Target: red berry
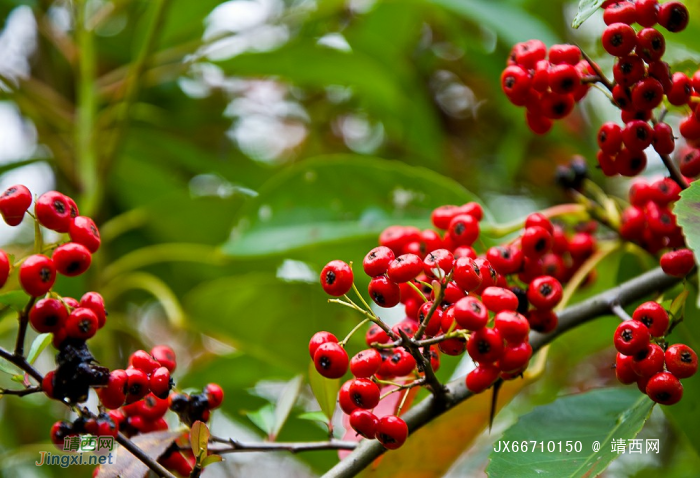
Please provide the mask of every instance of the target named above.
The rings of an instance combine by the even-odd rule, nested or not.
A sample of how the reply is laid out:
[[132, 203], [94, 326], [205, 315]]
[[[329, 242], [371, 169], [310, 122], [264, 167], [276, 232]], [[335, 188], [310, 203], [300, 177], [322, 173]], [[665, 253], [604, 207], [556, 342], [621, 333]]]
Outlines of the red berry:
[[224, 397], [224, 392], [220, 385], [214, 383], [210, 383], [206, 385], [203, 391], [207, 398], [208, 403], [210, 408], [213, 409], [218, 408], [222, 404]]
[[554, 65], [566, 64], [571, 65], [576, 65], [581, 59], [581, 52], [578, 46], [567, 44], [557, 44], [551, 46], [549, 50], [549, 61]]
[[478, 220], [469, 214], [461, 214], [454, 217], [450, 222], [448, 229], [449, 236], [456, 245], [461, 246], [470, 246], [477, 240], [479, 233], [479, 227]]
[[506, 345], [503, 353], [497, 364], [501, 372], [512, 372], [524, 369], [527, 365], [532, 355], [532, 347], [527, 341], [523, 342]]
[[81, 216], [77, 216], [71, 222], [69, 230], [69, 234], [72, 241], [83, 245], [93, 254], [99, 249], [101, 242], [99, 231], [94, 222], [89, 217]]
[[319, 346], [327, 342], [338, 343], [338, 340], [335, 335], [329, 332], [321, 331], [314, 334], [310, 340], [309, 345], [309, 352], [312, 359], [314, 358], [315, 353]]
[[640, 239], [646, 225], [646, 220], [644, 211], [640, 208], [635, 206], [630, 206], [623, 211], [621, 218], [620, 235], [627, 240], [636, 240]]
[[630, 384], [635, 383], [639, 380], [639, 375], [633, 370], [632, 366], [633, 356], [628, 356], [617, 352], [616, 359], [615, 371], [618, 381], [624, 384]]
[[331, 342], [327, 342], [318, 347], [314, 355], [314, 363], [317, 371], [324, 377], [333, 379], [342, 377], [348, 371], [349, 360], [346, 351], [337, 343]]
[[680, 153], [679, 167], [682, 174], [687, 177], [694, 177], [700, 175], [700, 150], [692, 147], [685, 147]]
[[76, 243], [67, 243], [55, 249], [52, 256], [57, 272], [70, 277], [76, 276], [85, 272], [89, 267], [91, 263], [92, 257], [89, 250], [83, 245]]
[[516, 273], [522, 268], [523, 255], [521, 249], [513, 246], [509, 246], [496, 246], [489, 249], [487, 253], [487, 258], [496, 271], [500, 274], [507, 275]]
[[323, 269], [320, 275], [321, 284], [325, 292], [330, 295], [336, 297], [344, 295], [352, 288], [353, 280], [353, 272], [348, 264], [339, 260], [335, 260], [328, 263]]
[[466, 296], [466, 294], [454, 281], [450, 281], [445, 287], [444, 295], [443, 299], [443, 303], [454, 304], [460, 299]]
[[390, 263], [395, 259], [395, 255], [392, 250], [387, 247], [380, 246], [371, 250], [365, 257], [363, 264], [363, 268], [366, 274], [371, 277], [375, 277], [386, 273]]
[[0, 249], [0, 288], [4, 286], [9, 276], [10, 270], [10, 263], [9, 258], [6, 252]]
[[537, 61], [543, 60], [547, 54], [547, 50], [545, 45], [541, 40], [532, 39], [527, 41], [518, 43], [512, 47], [511, 56], [516, 64], [522, 65], [524, 67], [529, 69], [533, 68]]
[[695, 352], [688, 346], [684, 344], [674, 344], [667, 349], [665, 353], [665, 361], [667, 369], [675, 376], [680, 379], [684, 378], [688, 378], [692, 376], [697, 372], [698, 366], [698, 358]]
[[618, 1], [613, 3], [604, 9], [603, 18], [606, 25], [611, 25], [617, 23], [623, 23], [629, 25], [636, 23], [637, 19], [637, 11], [634, 4], [626, 1]]
[[105, 408], [112, 409], [116, 409], [122, 406], [126, 399], [128, 377], [126, 371], [117, 369], [110, 372], [109, 380], [106, 386], [96, 389], [100, 401]]
[[684, 277], [689, 274], [691, 270], [695, 267], [695, 259], [692, 251], [686, 248], [667, 252], [661, 257], [660, 262], [661, 267], [666, 274], [678, 277]]
[[366, 334], [365, 340], [367, 345], [370, 346], [375, 343], [383, 344], [389, 342], [390, 338], [388, 334], [378, 325], [372, 325], [368, 330]]
[[438, 344], [439, 350], [447, 355], [454, 356], [460, 355], [465, 351], [466, 347], [466, 341], [461, 338], [453, 338], [451, 339], [444, 340]]
[[349, 389], [352, 384], [353, 380], [348, 380], [339, 388], [338, 402], [342, 411], [347, 414], [350, 414], [358, 408], [356, 404], [352, 400], [350, 396]]
[[613, 75], [616, 82], [623, 87], [628, 88], [644, 78], [646, 71], [644, 63], [642, 59], [635, 55], [630, 55], [619, 58], [613, 67]]
[[553, 125], [552, 120], [542, 115], [536, 114], [526, 110], [526, 122], [531, 131], [536, 134], [541, 135], [545, 134], [550, 131]]
[[644, 27], [653, 27], [657, 22], [657, 18], [659, 7], [658, 0], [636, 0], [635, 4], [637, 15], [637, 23]]
[[697, 115], [691, 115], [685, 118], [680, 122], [679, 127], [679, 131], [684, 138], [691, 140], [696, 140], [700, 139], [700, 120], [695, 116]]
[[[176, 368], [176, 355], [174, 351], [169, 346], [165, 345], [158, 345], [153, 347], [150, 353], [155, 360], [161, 365], [167, 368], [170, 373], [172, 374]], [[85, 296], [82, 297], [85, 299]]]
[[673, 234], [677, 227], [675, 215], [672, 212], [668, 207], [660, 207], [656, 202], [649, 202], [646, 206], [647, 220], [649, 228], [652, 232], [664, 236]]
[[483, 392], [491, 386], [498, 378], [501, 372], [498, 366], [491, 363], [481, 363], [476, 365], [478, 366], [467, 375], [465, 381], [467, 389], [476, 394]]
[[[402, 348], [396, 348], [387, 361], [388, 370], [390, 371], [393, 376], [402, 377], [411, 374], [416, 367], [416, 362], [413, 356], [409, 352]], [[411, 336], [414, 334], [406, 334]]]
[[129, 368], [125, 371], [127, 376], [126, 391], [126, 403], [133, 403], [145, 397], [150, 391], [150, 385], [148, 375], [142, 370], [135, 368]]
[[505, 68], [501, 76], [501, 85], [504, 92], [513, 103], [517, 105], [522, 103], [526, 98], [530, 90], [531, 80], [529, 73], [525, 69], [520, 66], [512, 65]]
[[372, 279], [369, 284], [368, 289], [369, 295], [375, 303], [381, 307], [388, 308], [396, 306], [400, 301], [400, 290], [399, 285], [383, 276], [379, 276]]
[[431, 216], [431, 220], [434, 226], [439, 229], [443, 230], [447, 230], [450, 222], [456, 215], [460, 214], [460, 207], [455, 205], [445, 205], [437, 208], [432, 212]]
[[[437, 334], [440, 330], [443, 312], [441, 308], [437, 307], [434, 311], [425, 329], [425, 333], [429, 336]], [[429, 301], [422, 304], [417, 315], [418, 322], [422, 324], [426, 320], [433, 305], [433, 301]]]
[[538, 309], [545, 310], [551, 310], [558, 304], [562, 297], [563, 290], [560, 282], [552, 276], [542, 276], [533, 280], [530, 284], [527, 292], [527, 296], [530, 303]]
[[56, 191], [49, 191], [38, 198], [35, 206], [35, 210], [37, 219], [43, 226], [61, 233], [65, 233], [69, 231], [74, 216], [72, 212], [78, 212], [70, 206], [72, 206], [67, 197], [61, 193]]
[[469, 330], [474, 331], [482, 329], [488, 323], [488, 311], [484, 304], [476, 298], [472, 296], [468, 296], [456, 302], [453, 309], [454, 318], [458, 325], [463, 328]]
[[55, 371], [52, 370], [46, 373], [41, 383], [41, 388], [48, 398], [54, 398], [54, 383]]
[[348, 391], [351, 399], [358, 408], [367, 409], [373, 409], [379, 403], [380, 393], [379, 387], [371, 380], [364, 378], [359, 378], [351, 381]]
[[672, 1], [661, 5], [658, 14], [658, 23], [668, 31], [674, 33], [679, 32], [685, 29], [689, 20], [689, 13], [686, 6], [677, 1]]
[[86, 340], [94, 336], [98, 329], [98, 318], [92, 310], [85, 308], [75, 308], [69, 315], [65, 323], [65, 329], [68, 336], [69, 337]]
[[665, 52], [665, 40], [663, 34], [653, 28], [644, 28], [637, 34], [636, 43], [637, 43], [635, 52], [647, 63], [660, 60]]
[[675, 72], [672, 77], [672, 83], [671, 87], [667, 93], [667, 98], [670, 103], [675, 106], [681, 106], [687, 104], [691, 97], [693, 92], [691, 82], [687, 75], [681, 72]]
[[650, 343], [646, 348], [634, 355], [631, 365], [636, 374], [642, 377], [650, 377], [663, 370], [664, 364], [664, 352], [662, 348], [656, 344]]
[[[125, 406], [124, 408], [138, 406], [138, 411], [135, 415], [139, 416], [149, 422], [153, 422], [164, 416], [168, 409], [168, 399], [159, 398], [155, 393], [150, 393], [142, 400], [130, 405]], [[153, 380], [151, 377], [151, 383]]]
[[547, 92], [542, 95], [540, 107], [541, 109], [541, 114], [550, 119], [554, 120], [561, 119], [569, 115], [573, 109], [575, 103], [572, 95], [564, 95], [551, 92]]
[[106, 312], [103, 297], [99, 293], [95, 292], [88, 292], [82, 296], [78, 306], [87, 308], [93, 311], [96, 315], [98, 319], [98, 328], [102, 328], [106, 322]]
[[530, 326], [527, 319], [517, 312], [513, 311], [502, 311], [497, 314], [494, 321], [494, 327], [500, 334], [502, 338], [510, 344], [518, 344], [526, 341], [530, 330]]
[[662, 155], [667, 155], [672, 153], [675, 149], [675, 140], [672, 128], [667, 123], [658, 123], [654, 126], [653, 135], [653, 146], [656, 152]]
[[129, 366], [141, 370], [147, 374], [151, 374], [153, 372], [161, 366], [149, 353], [144, 350], [138, 350], [131, 354], [129, 361]]
[[423, 262], [420, 257], [414, 254], [405, 254], [397, 257], [389, 264], [387, 274], [390, 280], [396, 283], [404, 283], [410, 281], [423, 272]]
[[622, 131], [622, 138], [626, 148], [632, 151], [642, 151], [651, 144], [653, 137], [653, 131], [649, 124], [640, 120], [635, 120], [626, 124], [626, 125]]
[[453, 278], [457, 285], [466, 291], [471, 292], [479, 288], [483, 281], [483, 275], [481, 269], [476, 261], [467, 257], [461, 257], [455, 261], [453, 276]]
[[45, 256], [40, 254], [30, 255], [20, 266], [19, 278], [20, 283], [25, 291], [30, 295], [36, 297], [46, 294], [50, 290], [54, 283], [56, 274], [55, 266], [52, 260]]
[[648, 77], [638, 82], [632, 87], [631, 94], [633, 107], [637, 110], [651, 110], [663, 102], [664, 90], [662, 84], [654, 78]]
[[512, 291], [504, 288], [491, 286], [485, 289], [482, 293], [481, 299], [485, 306], [491, 311], [497, 313], [501, 311], [513, 311], [517, 310], [518, 304], [518, 298]]
[[598, 138], [598, 144], [602, 151], [610, 155], [618, 154], [622, 146], [622, 135], [620, 126], [612, 122], [608, 122], [603, 124], [599, 130], [597, 140]]
[[616, 330], [614, 336], [614, 344], [617, 351], [625, 355], [633, 356], [646, 348], [650, 341], [650, 336], [649, 329], [640, 322], [633, 320], [626, 320], [619, 325]]
[[669, 372], [660, 372], [649, 379], [646, 386], [646, 393], [652, 400], [663, 405], [672, 405], [681, 400], [683, 393], [683, 388], [678, 378]]
[[613, 23], [606, 28], [602, 35], [602, 43], [605, 50], [610, 54], [614, 56], [621, 57], [629, 54], [637, 46], [637, 37], [633, 28], [625, 23]]
[[402, 446], [408, 435], [408, 428], [404, 420], [396, 416], [390, 415], [379, 419], [376, 430], [376, 439], [386, 448], [392, 450], [396, 449]]
[[14, 185], [5, 190], [0, 197], [0, 213], [7, 224], [11, 226], [17, 226], [22, 222], [24, 215], [31, 204], [32, 198], [30, 191], [24, 185]]
[[492, 328], [484, 327], [472, 333], [467, 343], [467, 351], [472, 359], [476, 362], [481, 363], [490, 363], [499, 359], [502, 355], [504, 346], [502, 337], [498, 330]]
[[66, 308], [60, 300], [50, 298], [39, 300], [29, 312], [29, 321], [32, 327], [39, 333], [52, 333], [62, 329], [69, 315]]
[[371, 439], [375, 438], [377, 427], [379, 420], [373, 413], [368, 410], [361, 409], [357, 409], [350, 414], [349, 421], [351, 426], [357, 433], [366, 438]]
[[[149, 384], [152, 394], [159, 398], [163, 399], [167, 398], [171, 387], [171, 378], [169, 370], [165, 366], [155, 369], [151, 374]], [[210, 408], [217, 408], [210, 402]]]
[[616, 167], [619, 174], [628, 177], [633, 177], [640, 173], [645, 169], [647, 162], [646, 154], [642, 151], [638, 151], [634, 152], [624, 148], [616, 157]]
[[559, 94], [569, 94], [575, 91], [581, 83], [580, 75], [576, 67], [568, 64], [560, 64], [551, 67], [548, 75], [549, 85], [552, 91]]
[[552, 242], [552, 236], [545, 228], [538, 226], [532, 226], [525, 229], [521, 239], [522, 251], [525, 257], [530, 258], [539, 258], [551, 250]]
[[558, 324], [558, 318], [555, 312], [548, 310], [532, 310], [527, 313], [527, 318], [531, 329], [544, 334], [549, 333], [555, 330]]
[[423, 269], [426, 275], [430, 278], [436, 278], [441, 279], [443, 278], [452, 271], [454, 261], [454, 257], [451, 252], [445, 249], [437, 249], [427, 254], [423, 261]]
[[358, 352], [350, 361], [350, 370], [353, 375], [358, 378], [369, 378], [377, 372], [381, 366], [382, 362], [382, 358], [380, 354], [377, 350], [371, 348]]

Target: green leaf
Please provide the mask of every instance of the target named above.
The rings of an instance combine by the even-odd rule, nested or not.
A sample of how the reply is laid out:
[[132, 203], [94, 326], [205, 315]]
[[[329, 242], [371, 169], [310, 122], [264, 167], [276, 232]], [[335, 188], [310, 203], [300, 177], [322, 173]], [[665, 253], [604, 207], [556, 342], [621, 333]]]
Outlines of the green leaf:
[[301, 414], [296, 417], [303, 420], [315, 421], [327, 424], [329, 420], [324, 412], [320, 411], [316, 411], [314, 412], [306, 412]]
[[[697, 377], [682, 380], [683, 390], [683, 399], [675, 405], [661, 408], [669, 420], [687, 439], [689, 445], [695, 449], [700, 457], [700, 429], [697, 425], [697, 418], [700, 413], [700, 381]], [[686, 302], [683, 321], [677, 324], [668, 338], [669, 343], [682, 343], [686, 344], [696, 351], [700, 350], [700, 309], [694, 299], [698, 293], [697, 289], [689, 283], [685, 283], [690, 297]]]
[[434, 4], [439, 5], [467, 19], [480, 26], [486, 26], [498, 34], [509, 46], [518, 42], [525, 41], [536, 37], [549, 45], [554, 44], [560, 41], [558, 36], [545, 22], [510, 2], [496, 2], [489, 0], [471, 0], [467, 2], [463, 0], [429, 0]]
[[[677, 222], [681, 227], [687, 243], [689, 247], [694, 253], [696, 258], [699, 257], [700, 251], [700, 182], [695, 181], [690, 184], [688, 188], [682, 191], [680, 200], [675, 203], [674, 210], [677, 218]], [[698, 305], [700, 305], [700, 296], [696, 297]]]
[[27, 357], [27, 361], [31, 364], [33, 364], [44, 349], [51, 343], [52, 339], [52, 334], [48, 333], [44, 333], [37, 336], [32, 343], [29, 350]]
[[190, 443], [192, 451], [195, 457], [199, 458], [202, 454], [206, 455], [210, 433], [205, 423], [197, 420], [192, 426], [190, 432]]
[[329, 379], [322, 376], [317, 372], [312, 360], [309, 364], [308, 376], [310, 385], [314, 395], [320, 405], [322, 414], [326, 417], [326, 422], [331, 421], [336, 404], [336, 400], [340, 385], [340, 379]]
[[271, 435], [274, 428], [275, 414], [275, 408], [273, 404], [268, 403], [256, 411], [246, 413], [246, 415], [255, 425], [269, 436]]
[[[528, 452], [491, 452], [487, 472], [490, 478], [506, 477], [511, 478], [531, 476], [534, 468], [544, 476], [593, 478], [602, 472], [619, 454], [613, 450], [613, 441], [623, 440], [625, 445], [638, 434], [652, 410], [654, 403], [635, 388], [624, 388], [600, 389], [580, 394], [562, 397], [550, 404], [538, 407], [524, 416], [504, 433], [501, 441], [517, 442], [519, 446], [527, 441]], [[574, 450], [566, 452], [569, 441], [574, 448], [579, 441], [578, 452]], [[555, 442], [555, 450], [548, 453], [547, 445]], [[594, 451], [594, 442], [599, 444], [599, 451]], [[537, 442], [533, 453], [533, 442]], [[544, 450], [540, 451], [540, 441]]]
[[460, 204], [478, 199], [454, 181], [426, 169], [365, 156], [337, 155], [308, 160], [285, 170], [272, 178], [259, 190], [260, 195], [243, 207], [242, 216], [229, 241], [223, 246], [224, 252], [236, 257], [251, 257], [285, 252], [309, 246], [350, 239], [376, 237], [386, 227], [393, 224], [413, 225], [429, 227], [430, 212], [437, 206], [445, 204]]
[[297, 399], [303, 384], [303, 376], [298, 375], [287, 383], [278, 400], [275, 410], [274, 423], [270, 437], [273, 441], [279, 434], [279, 433], [287, 419]]
[[572, 28], [577, 29], [589, 18], [598, 10], [605, 0], [580, 0], [577, 13], [572, 23]]
[[0, 294], [0, 304], [7, 306], [14, 310], [18, 311], [22, 311], [25, 307], [29, 300], [29, 296], [24, 292], [20, 290], [15, 290]]
[[11, 368], [15, 365], [3, 359], [0, 359], [0, 371], [14, 376], [17, 374], [18, 370]]
[[210, 465], [214, 463], [223, 461], [223, 457], [219, 455], [210, 455], [205, 458], [204, 458], [201, 463], [203, 469]]

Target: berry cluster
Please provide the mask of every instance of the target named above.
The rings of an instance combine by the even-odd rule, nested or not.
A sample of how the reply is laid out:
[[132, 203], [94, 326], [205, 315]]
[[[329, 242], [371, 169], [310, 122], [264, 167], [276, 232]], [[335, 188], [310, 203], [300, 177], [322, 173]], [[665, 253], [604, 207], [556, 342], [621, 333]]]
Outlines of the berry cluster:
[[[527, 217], [522, 234], [510, 243], [489, 248], [480, 257], [472, 246], [478, 241], [483, 211], [479, 204], [471, 202], [460, 206], [441, 206], [432, 212], [431, 219], [435, 229], [420, 230], [414, 227], [392, 226], [380, 233], [379, 245], [366, 254], [362, 269], [371, 278], [368, 288], [369, 297], [380, 307], [388, 308], [402, 305], [407, 318], [390, 328], [376, 316], [365, 337], [368, 348], [349, 358], [344, 346], [333, 334], [323, 331], [315, 334], [309, 344], [309, 352], [319, 373], [326, 378], [341, 378], [350, 370], [354, 378], [343, 383], [339, 393], [340, 408], [349, 416], [349, 425], [360, 435], [367, 438], [376, 438], [388, 449], [398, 448], [406, 438], [407, 430], [402, 420], [394, 415], [379, 418], [372, 413], [382, 397], [411, 386], [424, 384], [426, 367], [436, 370], [440, 367], [440, 353], [457, 357], [466, 351], [476, 364], [476, 368], [466, 376], [466, 385], [473, 393], [480, 393], [492, 386], [499, 378], [507, 380], [523, 375], [533, 352], [528, 340], [530, 329], [547, 334], [556, 328], [558, 318], [553, 310], [563, 298], [562, 282], [567, 282], [597, 247], [592, 228], [585, 227], [568, 238], [562, 226], [553, 224], [544, 214], [534, 213]], [[354, 277], [351, 266], [336, 259], [325, 266], [320, 275], [321, 284], [328, 294], [336, 297], [345, 296], [353, 287]], [[406, 339], [423, 348], [418, 353], [406, 344]], [[394, 379], [405, 382], [398, 389], [390, 390]]]
[[666, 310], [656, 302], [651, 301], [642, 304], [636, 309], [631, 319], [623, 321], [616, 330], [614, 337], [614, 345], [618, 352], [616, 359], [616, 375], [619, 381], [624, 384], [636, 383], [641, 391], [649, 396], [653, 401], [665, 405], [673, 405], [682, 399], [683, 389], [680, 379], [691, 377], [697, 372], [698, 360], [696, 353], [685, 344], [674, 344], [669, 347], [664, 339], [669, 329], [669, 316]]
[[538, 39], [515, 44], [507, 61], [507, 65], [501, 76], [501, 87], [512, 104], [526, 107], [526, 120], [529, 127], [535, 134], [546, 134], [551, 128], [554, 120], [562, 119], [571, 113], [576, 102], [584, 98], [590, 87], [583, 79], [593, 76], [593, 70], [587, 61], [582, 59], [580, 48], [569, 44], [553, 45], [547, 53], [546, 45]]

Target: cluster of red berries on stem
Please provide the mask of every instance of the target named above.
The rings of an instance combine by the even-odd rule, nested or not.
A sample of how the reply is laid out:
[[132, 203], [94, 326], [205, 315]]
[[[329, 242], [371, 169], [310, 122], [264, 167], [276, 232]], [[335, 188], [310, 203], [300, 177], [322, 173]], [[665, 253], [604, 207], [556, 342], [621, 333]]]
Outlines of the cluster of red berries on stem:
[[670, 321], [668, 312], [657, 302], [649, 301], [636, 308], [632, 316], [620, 324], [614, 333], [614, 345], [618, 352], [616, 359], [616, 375], [619, 381], [624, 384], [636, 383], [641, 392], [647, 394], [653, 401], [665, 405], [672, 405], [680, 401], [683, 395], [683, 387], [680, 380], [694, 375], [698, 367], [698, 359], [696, 353], [688, 346], [680, 343], [668, 346], [665, 337], [673, 326]]
[[440, 354], [457, 356], [467, 352], [477, 366], [465, 378], [467, 388], [475, 393], [484, 392], [499, 379], [508, 380], [522, 376], [533, 354], [528, 338], [531, 329], [544, 333], [552, 332], [558, 323], [555, 308], [563, 298], [563, 286], [595, 251], [596, 241], [591, 230], [584, 229], [568, 237], [562, 225], [555, 225], [541, 212], [527, 216], [521, 235], [504, 245], [487, 248], [480, 256], [474, 247], [480, 236], [483, 211], [479, 204], [472, 202], [459, 206], [441, 206], [431, 213], [433, 229], [420, 230], [414, 227], [390, 226], [379, 235], [379, 245], [368, 252], [363, 261], [363, 270], [370, 278], [367, 294], [378, 307], [387, 308], [402, 305], [406, 318], [391, 327], [376, 315], [355, 287], [364, 309], [346, 295], [355, 286], [352, 267], [341, 260], [330, 261], [320, 274], [321, 285], [328, 294], [339, 298], [330, 300], [360, 311], [372, 323], [365, 336], [367, 347], [350, 358], [344, 347], [349, 337], [342, 341], [329, 332], [318, 332], [310, 339], [309, 352], [318, 373], [327, 378], [342, 378], [349, 369], [354, 377], [340, 387], [338, 402], [356, 433], [366, 438], [376, 438], [388, 449], [398, 448], [407, 437], [407, 427], [397, 415], [377, 416], [372, 412], [382, 399], [395, 392], [403, 392], [402, 404], [410, 388], [424, 385], [436, 393], [441, 386], [433, 374], [440, 366]]

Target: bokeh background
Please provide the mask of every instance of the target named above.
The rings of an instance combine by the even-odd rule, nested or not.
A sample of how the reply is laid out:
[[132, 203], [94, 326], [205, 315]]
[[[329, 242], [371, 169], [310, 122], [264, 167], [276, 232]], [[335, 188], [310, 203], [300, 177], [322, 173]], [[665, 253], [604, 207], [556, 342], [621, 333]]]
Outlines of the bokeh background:
[[[329, 435], [307, 383], [309, 336], [321, 329], [344, 335], [359, 318], [328, 303], [316, 280], [323, 265], [333, 258], [359, 263], [384, 227], [393, 223], [429, 227], [429, 211], [440, 204], [460, 204], [478, 196], [495, 222], [506, 222], [568, 198], [554, 182], [554, 170], [578, 153], [588, 159], [591, 176], [609, 191], [624, 196], [624, 180], [606, 181], [594, 168], [596, 128], [615, 113], [603, 94], [595, 90], [545, 137], [534, 136], [525, 126], [524, 111], [509, 104], [500, 89], [499, 77], [512, 43], [537, 37], [547, 43], [576, 42], [609, 72], [612, 65], [597, 40], [604, 26], [598, 12], [577, 31], [570, 28], [578, 2], [555, 0], [231, 0], [104, 0], [46, 1], [0, 0], [0, 189], [22, 182], [36, 195], [55, 188], [74, 196], [83, 214], [94, 215], [104, 242], [86, 277], [58, 280], [57, 290], [72, 297], [94, 289], [106, 296], [109, 324], [89, 343], [97, 358], [110, 369], [124, 367], [131, 351], [166, 342], [178, 352], [177, 386], [195, 390], [214, 380], [225, 388], [226, 400], [213, 419], [212, 433], [244, 440], [323, 440]], [[433, 440], [381, 464], [373, 476], [406, 476], [419, 468], [423, 476], [482, 476], [492, 442], [521, 414], [562, 394], [615, 384], [610, 336], [616, 319], [603, 318], [567, 334], [552, 347], [540, 380], [521, 384], [522, 392], [500, 413], [490, 434], [483, 430], [488, 407], [466, 404], [457, 408]], [[68, 416], [65, 407], [39, 396], [0, 398], [0, 474], [4, 477], [91, 476], [89, 467], [35, 467], [40, 450], [53, 450], [47, 439], [52, 422]], [[642, 435], [661, 439], [661, 454], [619, 458], [604, 476], [695, 476], [700, 462], [700, 413], [691, 395], [674, 418], [656, 408]], [[299, 454], [236, 454], [207, 470], [207, 476], [315, 477], [337, 462], [337, 452]], [[667, 38], [667, 61], [692, 73], [700, 60], [700, 1], [688, 0], [692, 21], [686, 32]], [[574, 299], [590, 295], [643, 270], [646, 266], [620, 252], [604, 262], [596, 283]], [[32, 249], [33, 226], [27, 221], [15, 229], [0, 223], [0, 244], [19, 256]], [[11, 346], [17, 323], [11, 297], [1, 295], [0, 343]], [[470, 359], [444, 358], [440, 376], [445, 380], [463, 375]], [[51, 347], [35, 363], [43, 373], [53, 367]], [[0, 370], [0, 386], [12, 387], [11, 372]], [[660, 174], [661, 163], [651, 162], [646, 174]], [[352, 352], [362, 347], [361, 333], [350, 342]], [[288, 414], [278, 410], [291, 399], [294, 405]], [[396, 313], [382, 311], [389, 321], [402, 318]]]

